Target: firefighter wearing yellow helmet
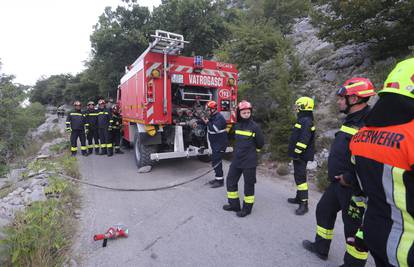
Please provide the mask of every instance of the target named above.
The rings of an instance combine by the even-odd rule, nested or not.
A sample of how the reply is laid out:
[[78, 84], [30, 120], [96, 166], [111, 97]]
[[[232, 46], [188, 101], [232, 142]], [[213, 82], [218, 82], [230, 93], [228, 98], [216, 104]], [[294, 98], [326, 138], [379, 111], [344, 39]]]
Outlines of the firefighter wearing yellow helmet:
[[359, 251], [369, 250], [373, 257], [377, 266], [414, 266], [414, 130], [414, 58], [410, 58], [399, 63], [389, 75], [384, 84], [383, 89], [378, 92], [379, 98], [365, 120], [366, 124], [351, 140], [350, 147], [354, 159], [359, 181], [367, 198], [367, 208], [365, 212], [362, 231], [349, 241], [355, 243]]
[[293, 127], [289, 142], [289, 147], [288, 151], [289, 155], [293, 160], [294, 172], [294, 177], [296, 185], [296, 197], [288, 199], [288, 202], [294, 204], [299, 204], [299, 208], [295, 211], [296, 215], [303, 215], [308, 212], [308, 187], [306, 173], [307, 162], [314, 160], [315, 148], [315, 128], [313, 118], [314, 100], [309, 97], [301, 97], [295, 101], [295, 107], [297, 114], [297, 119]]
[[81, 152], [83, 156], [88, 156], [87, 152], [86, 141], [85, 131], [87, 127], [87, 123], [85, 115], [81, 110], [81, 101], [74, 101], [73, 105], [75, 109], [69, 113], [66, 120], [66, 131], [70, 132], [71, 152], [74, 157], [77, 153], [77, 140], [79, 137], [81, 144]]

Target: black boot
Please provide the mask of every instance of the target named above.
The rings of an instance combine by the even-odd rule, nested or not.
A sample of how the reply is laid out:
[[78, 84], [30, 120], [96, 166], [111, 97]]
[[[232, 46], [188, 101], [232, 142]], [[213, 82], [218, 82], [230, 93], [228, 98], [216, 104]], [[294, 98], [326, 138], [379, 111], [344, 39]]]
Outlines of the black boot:
[[99, 155], [106, 155], [107, 153], [107, 149], [106, 148], [102, 148]]
[[124, 154], [124, 152], [119, 149], [116, 149], [115, 152], [117, 154]]
[[224, 206], [223, 204], [223, 210], [227, 211], [231, 211], [238, 212], [241, 210], [240, 205], [240, 203], [238, 207], [237, 206], [233, 206], [229, 204], [225, 204]]
[[92, 154], [93, 152], [93, 148], [88, 148], [88, 154]]
[[302, 243], [303, 247], [307, 250], [319, 257], [319, 258], [323, 260], [327, 260], [328, 256], [328, 255], [320, 253], [317, 250], [316, 245], [315, 243], [308, 240], [304, 240]]
[[251, 212], [253, 204], [248, 204], [245, 202], [244, 201], [242, 210], [237, 212], [236, 215], [239, 217], [244, 217], [250, 214], [251, 214]]
[[76, 151], [72, 151], [71, 154], [71, 156], [75, 157], [77, 153]]
[[218, 180], [217, 179], [211, 184], [211, 188], [216, 188], [224, 186], [224, 179]]
[[89, 155], [88, 154], [87, 150], [82, 150], [81, 152], [83, 157], [84, 155], [85, 157]]
[[100, 154], [99, 148], [95, 148], [95, 154], [98, 155]]
[[289, 198], [287, 199], [288, 203], [295, 204], [300, 204], [300, 200], [296, 197], [294, 198]]
[[307, 213], [308, 211], [308, 202], [306, 201], [304, 201], [299, 204], [299, 208], [297, 210], [296, 208], [295, 214], [298, 215], [303, 215]]

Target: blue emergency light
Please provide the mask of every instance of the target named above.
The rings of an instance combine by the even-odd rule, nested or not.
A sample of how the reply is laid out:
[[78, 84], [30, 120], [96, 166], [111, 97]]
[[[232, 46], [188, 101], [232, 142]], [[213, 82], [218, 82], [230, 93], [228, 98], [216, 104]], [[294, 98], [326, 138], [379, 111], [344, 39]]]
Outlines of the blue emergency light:
[[201, 56], [195, 56], [194, 59], [194, 67], [197, 69], [202, 69], [203, 67], [203, 57]]

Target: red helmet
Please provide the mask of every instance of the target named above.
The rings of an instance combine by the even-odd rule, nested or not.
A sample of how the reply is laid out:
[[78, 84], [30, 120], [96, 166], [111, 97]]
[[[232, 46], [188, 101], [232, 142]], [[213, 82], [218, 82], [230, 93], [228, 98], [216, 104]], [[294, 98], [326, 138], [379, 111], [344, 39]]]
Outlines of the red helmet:
[[362, 98], [366, 98], [375, 95], [375, 88], [370, 80], [366, 78], [355, 77], [346, 81], [345, 82], [342, 87], [338, 89], [336, 95], [341, 96], [348, 96], [355, 95]]
[[239, 110], [248, 109], [252, 109], [252, 107], [251, 103], [245, 100], [243, 100], [238, 104], [238, 108]]
[[211, 100], [212, 101], [208, 101], [206, 106], [208, 107], [206, 108], [213, 109], [217, 109], [217, 103], [216, 102]]

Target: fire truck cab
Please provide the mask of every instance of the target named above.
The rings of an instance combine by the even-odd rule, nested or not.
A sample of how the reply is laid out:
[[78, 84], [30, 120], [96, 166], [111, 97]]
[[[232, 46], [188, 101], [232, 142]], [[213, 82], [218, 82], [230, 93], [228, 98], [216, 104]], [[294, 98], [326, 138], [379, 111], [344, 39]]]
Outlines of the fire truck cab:
[[[207, 136], [207, 129], [201, 117], [206, 117], [205, 104], [212, 99], [217, 102], [219, 111], [227, 121], [228, 131], [236, 120], [237, 88], [238, 73], [234, 65], [215, 61], [205, 60], [200, 56], [190, 57], [179, 56], [180, 52], [188, 42], [184, 40], [183, 35], [157, 30], [153, 36], [154, 40], [132, 65], [127, 67], [118, 87], [117, 100], [121, 108], [121, 114], [123, 118], [123, 138], [133, 146], [137, 167], [151, 166], [157, 161], [165, 159], [197, 156], [201, 159], [209, 157], [211, 151]], [[226, 151], [231, 152], [232, 148], [228, 147]]]

